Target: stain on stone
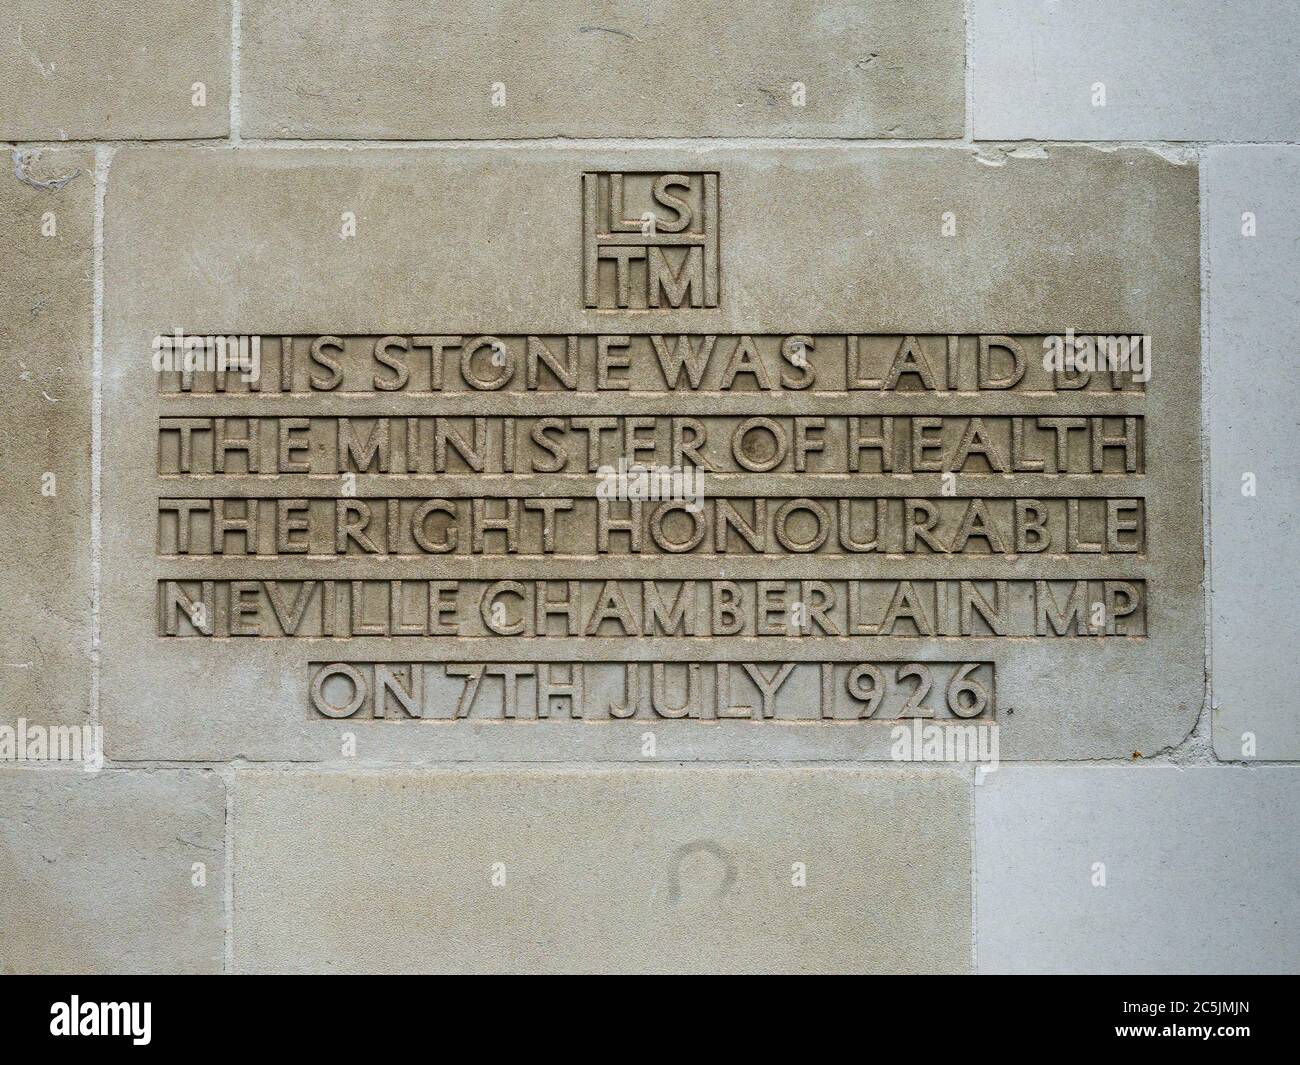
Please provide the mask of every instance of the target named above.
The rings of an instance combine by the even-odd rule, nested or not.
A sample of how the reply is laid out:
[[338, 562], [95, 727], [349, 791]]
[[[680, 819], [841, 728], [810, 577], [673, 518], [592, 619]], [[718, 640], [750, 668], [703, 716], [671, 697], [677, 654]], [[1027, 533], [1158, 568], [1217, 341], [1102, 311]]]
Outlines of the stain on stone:
[[31, 166], [39, 160], [40, 151], [28, 151], [14, 150], [12, 154], [14, 175], [17, 180], [39, 190], [48, 191], [56, 191], [62, 189], [83, 172], [78, 168], [66, 175], [43, 180], [33, 176], [30, 171]]

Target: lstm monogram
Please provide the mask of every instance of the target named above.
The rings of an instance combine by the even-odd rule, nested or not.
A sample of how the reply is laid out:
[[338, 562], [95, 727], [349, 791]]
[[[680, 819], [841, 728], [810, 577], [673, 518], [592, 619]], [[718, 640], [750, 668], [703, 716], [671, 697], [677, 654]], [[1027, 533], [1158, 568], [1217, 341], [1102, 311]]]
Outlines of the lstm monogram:
[[587, 308], [647, 309], [719, 306], [719, 179], [717, 173], [589, 172], [583, 174], [583, 277], [584, 303]]

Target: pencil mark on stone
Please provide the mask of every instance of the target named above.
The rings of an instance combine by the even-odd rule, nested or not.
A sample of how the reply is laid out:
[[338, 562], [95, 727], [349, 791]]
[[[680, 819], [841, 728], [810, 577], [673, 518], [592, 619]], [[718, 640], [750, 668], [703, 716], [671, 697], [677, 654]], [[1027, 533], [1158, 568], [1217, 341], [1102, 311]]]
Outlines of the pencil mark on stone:
[[619, 29], [599, 26], [582, 26], [578, 28], [580, 33], [605, 33], [635, 41], [639, 40], [634, 35], [625, 31]]

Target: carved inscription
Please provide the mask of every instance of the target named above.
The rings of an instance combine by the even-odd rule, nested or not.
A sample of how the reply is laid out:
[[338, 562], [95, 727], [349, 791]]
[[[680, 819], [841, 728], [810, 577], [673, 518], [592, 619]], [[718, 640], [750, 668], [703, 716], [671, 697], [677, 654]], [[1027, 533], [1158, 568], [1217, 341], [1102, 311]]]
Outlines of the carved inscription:
[[993, 719], [996, 707], [992, 662], [879, 661], [812, 664], [786, 661], [686, 662], [467, 662], [314, 662], [309, 665], [312, 710], [325, 719], [364, 718], [395, 720], [628, 720], [763, 720], [845, 722], [909, 719]]
[[640, 309], [717, 307], [719, 300], [719, 175], [715, 173], [640, 173], [592, 172], [582, 175], [583, 247], [583, 294], [585, 306]]
[[[225, 363], [196, 351], [181, 359], [159, 362], [162, 394], [248, 393], [259, 396], [304, 396], [325, 392], [343, 395], [454, 393], [706, 393], [718, 395], [763, 395], [779, 401], [784, 393], [904, 393], [916, 395], [957, 392], [1060, 395], [1079, 392], [1141, 397], [1148, 374], [1123, 368], [1118, 357], [1077, 362], [1042, 360], [1055, 338], [1038, 335], [925, 335], [781, 333], [701, 334], [679, 332], [536, 334], [442, 328], [419, 334], [365, 335], [299, 335], [256, 338], [255, 352], [247, 343], [246, 358], [258, 362], [256, 375], [232, 367], [239, 349], [213, 337], [214, 355], [232, 351]], [[863, 414], [876, 412], [850, 404], [845, 412]], [[1103, 400], [1091, 412], [1099, 415], [1110, 411]], [[160, 336], [170, 347], [184, 347], [184, 342]], [[1109, 338], [1131, 349], [1129, 336]], [[1047, 415], [1063, 413], [1049, 406], [1040, 412]]]
[[[789, 639], [835, 651], [825, 662], [664, 661], [622, 665], [612, 662], [318, 662], [311, 667], [310, 713], [324, 720], [356, 715], [395, 720], [625, 718], [865, 721], [911, 716], [993, 716], [992, 663], [845, 662], [843, 642], [856, 638], [1048, 640], [1145, 637], [1151, 589], [1125, 565], [1147, 557], [1145, 383], [1129, 374], [1050, 373], [1029, 356], [1040, 337], [500, 336], [445, 333], [403, 337], [286, 337], [264, 343], [261, 384], [209, 369], [163, 375], [163, 394], [175, 397], [159, 421], [157, 554], [165, 559], [246, 559], [247, 579], [198, 574], [158, 580], [158, 634], [165, 638], [395, 638], [437, 641]], [[644, 413], [536, 412], [498, 406], [507, 392], [529, 392], [562, 404], [566, 395], [627, 392], [641, 395]], [[843, 567], [866, 559], [968, 559], [986, 568], [956, 576], [857, 577]], [[981, 693], [978, 715], [925, 701], [937, 670], [943, 690], [965, 667]], [[399, 395], [477, 394], [480, 411], [391, 410]], [[1115, 560], [1113, 568], [1062, 579], [1040, 569], [1045, 559]], [[668, 560], [713, 558], [729, 567], [725, 576], [661, 572]], [[499, 561], [492, 575], [467, 579], [448, 563], [467, 556]], [[295, 398], [337, 395], [340, 413], [294, 413]], [[696, 409], [656, 408], [655, 398], [684, 392], [715, 397]], [[840, 572], [779, 572], [801, 558], [839, 560]], [[384, 574], [385, 560], [425, 560], [426, 575]], [[570, 574], [515, 568], [550, 558], [588, 567]], [[311, 576], [275, 574], [290, 560], [323, 568]], [[327, 564], [347, 560], [372, 568], [335, 574]], [[734, 412], [716, 407], [740, 399], [768, 405]], [[825, 396], [809, 411], [800, 395]], [[943, 396], [969, 397], [958, 411]]]
[[645, 312], [640, 332], [597, 332], [609, 315], [587, 314], [591, 332], [523, 333], [432, 323], [423, 332], [158, 338], [156, 635], [166, 641], [268, 640], [308, 661], [303, 706], [312, 721], [739, 721], [854, 726], [908, 718], [997, 719], [996, 682], [1047, 645], [1083, 664], [1090, 649], [1146, 640], [1161, 617], [1160, 587], [1151, 578], [1151, 527], [1163, 517], [1147, 494], [1149, 337], [1133, 331], [1089, 337], [1090, 359], [1054, 358], [1077, 340], [996, 330], [963, 334], [815, 333], [777, 322], [744, 334], [681, 330], [721, 300], [719, 175], [708, 171], [581, 174], [581, 305], [591, 312]]
[[951, 472], [974, 476], [1001, 474], [1124, 474], [1144, 471], [1142, 415], [1076, 417], [989, 414], [981, 415], [796, 415], [714, 416], [656, 415], [521, 417], [499, 416], [173, 417], [160, 420], [160, 474], [338, 474], [345, 473], [462, 474], [561, 474], [585, 476], [618, 463], [697, 468], [707, 473], [900, 474]]
[[1134, 555], [1144, 551], [1143, 500], [1136, 497], [783, 497], [746, 496], [668, 500], [618, 500], [565, 496], [453, 497], [424, 498], [194, 497], [159, 499], [159, 552], [171, 555], [490, 555], [643, 556], [673, 554], [749, 556], [880, 554], [911, 555]]
[[667, 637], [1038, 636], [1144, 636], [1146, 583], [1114, 580], [772, 580], [606, 581], [549, 578], [534, 580], [166, 580], [159, 583], [161, 636], [388, 637]]

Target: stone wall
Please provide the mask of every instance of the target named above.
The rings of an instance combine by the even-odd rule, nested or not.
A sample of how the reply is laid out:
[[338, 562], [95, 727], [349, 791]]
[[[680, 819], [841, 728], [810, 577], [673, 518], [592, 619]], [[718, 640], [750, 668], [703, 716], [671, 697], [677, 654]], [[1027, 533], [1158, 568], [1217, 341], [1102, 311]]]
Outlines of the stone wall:
[[[556, 971], [1293, 972], [1300, 957], [1300, 675], [1293, 607], [1300, 590], [1300, 477], [1284, 453], [1297, 426], [1300, 332], [1300, 8], [1290, 1], [873, 0], [750, 4], [180, 0], [167, 5], [6, 0], [0, 7], [0, 132], [12, 159], [0, 189], [0, 486], [0, 894], [6, 901], [0, 972]], [[1037, 339], [1065, 330], [1137, 330], [1155, 338], [1151, 386], [1144, 395], [894, 394], [873, 416], [1064, 415], [1117, 443], [1063, 443], [1054, 486], [1030, 465], [960, 477], [956, 498], [985, 494], [995, 516], [1023, 494], [1051, 497], [1050, 520], [1075, 521], [1100, 483], [1116, 501], [1096, 544], [1070, 529], [1043, 556], [918, 558], [898, 547], [883, 570], [830, 544], [791, 563], [668, 548], [611, 566], [591, 517], [558, 558], [408, 553], [299, 559], [276, 520], [289, 454], [267, 441], [271, 473], [243, 454], [232, 499], [261, 499], [265, 559], [178, 547], [184, 503], [218, 497], [223, 462], [190, 471], [182, 423], [320, 421], [368, 414], [651, 419], [691, 414], [714, 427], [753, 417], [855, 418], [853, 384], [705, 396], [637, 395], [638, 362], [595, 352], [595, 333], [645, 333], [657, 307], [627, 308], [590, 247], [600, 229], [583, 214], [614, 175], [673, 174], [703, 220], [702, 304], [669, 313], [667, 331], [756, 336], [795, 383], [805, 365], [778, 333], [835, 338], [850, 352], [881, 337], [950, 338], [951, 368], [995, 334]], [[486, 611], [470, 635], [402, 634], [396, 609], [295, 638], [273, 577], [403, 590], [389, 581], [569, 581], [584, 596], [609, 578], [709, 583], [734, 576], [736, 586], [886, 577], [1041, 597], [1048, 579], [1105, 588], [1108, 615], [1054, 641], [1026, 605], [1004, 633], [936, 625], [905, 636], [766, 631], [761, 610], [725, 645], [701, 635], [498, 639]], [[297, 396], [291, 367], [271, 390], [179, 384], [151, 362], [149, 339], [172, 332], [264, 334], [283, 367], [325, 333], [355, 339], [496, 331], [503, 363], [462, 362], [461, 397], [362, 387], [341, 367], [339, 392]], [[417, 722], [381, 688], [368, 720], [340, 715], [317, 670], [339, 657], [410, 693], [424, 665], [487, 655], [560, 681], [552, 663], [584, 663], [615, 694], [661, 661], [702, 664], [714, 716], [618, 721], [603, 687], [583, 694], [600, 713], [458, 714], [459, 683]], [[887, 664], [900, 689], [914, 654], [949, 693], [950, 726], [972, 710], [998, 738], [995, 759], [900, 756], [906, 709], [844, 673], [864, 657]], [[532, 335], [579, 336], [593, 391], [556, 396], [473, 383], [520, 358]], [[721, 494], [816, 495], [798, 465], [758, 475], [756, 458]], [[512, 470], [416, 470], [424, 494], [467, 499]], [[296, 491], [321, 503], [409, 491], [365, 472], [343, 491], [313, 468]], [[896, 496], [930, 496], [943, 521], [950, 486], [918, 464]], [[740, 671], [777, 656], [795, 679], [770, 716], [764, 674]], [[1145, 454], [1127, 467], [1123, 430], [1144, 418]], [[1141, 542], [1128, 562], [1128, 496], [1141, 502]], [[555, 495], [538, 477], [514, 495]]]

